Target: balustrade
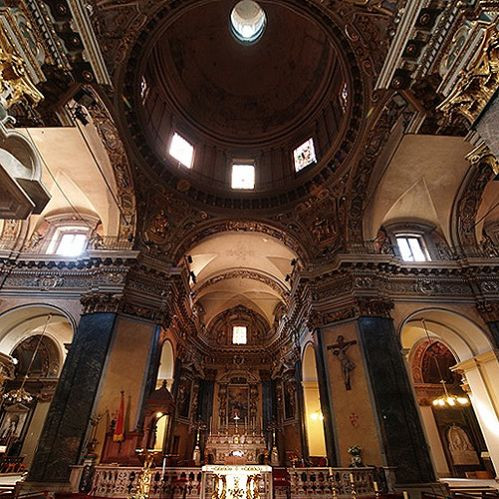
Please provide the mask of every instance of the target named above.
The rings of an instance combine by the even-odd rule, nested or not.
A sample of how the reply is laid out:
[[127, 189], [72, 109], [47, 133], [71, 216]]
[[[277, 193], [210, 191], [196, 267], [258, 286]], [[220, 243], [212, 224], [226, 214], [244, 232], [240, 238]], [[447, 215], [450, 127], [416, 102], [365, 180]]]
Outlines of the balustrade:
[[[327, 498], [335, 497], [375, 496], [374, 481], [378, 484], [380, 492], [390, 492], [390, 485], [385, 477], [387, 470], [370, 467], [362, 468], [323, 468], [288, 468], [289, 478], [289, 486], [283, 487], [275, 487], [274, 498], [287, 498], [300, 499], [311, 496]], [[149, 497], [153, 498], [166, 497], [173, 499], [196, 499], [202, 497], [202, 473], [201, 468], [151, 468], [150, 473], [150, 486]], [[125, 467], [109, 465], [95, 466], [92, 482], [91, 491], [86, 492], [97, 497], [122, 498], [129, 497], [136, 493], [144, 469], [137, 467]], [[79, 478], [71, 481], [76, 485], [81, 475], [81, 466], [74, 466], [73, 473]], [[269, 490], [262, 482], [261, 487], [262, 491]], [[205, 489], [205, 495], [212, 491]], [[206, 488], [210, 489], [209, 483]]]
[[[202, 474], [199, 468], [159, 468], [151, 468], [150, 473], [150, 481], [149, 498], [163, 497], [189, 499], [199, 498], [201, 494], [201, 482]], [[95, 468], [91, 494], [100, 497], [113, 497], [120, 498], [129, 497], [136, 492], [144, 469], [137, 467], [116, 467], [103, 465]]]
[[290, 477], [290, 492], [292, 498], [310, 497], [311, 495], [324, 497], [339, 496], [351, 497], [353, 495], [361, 496], [370, 495], [374, 495], [374, 482], [377, 482], [380, 489], [386, 489], [386, 483], [383, 472], [379, 473], [376, 468], [368, 467], [370, 468], [292, 468], [288, 469]]

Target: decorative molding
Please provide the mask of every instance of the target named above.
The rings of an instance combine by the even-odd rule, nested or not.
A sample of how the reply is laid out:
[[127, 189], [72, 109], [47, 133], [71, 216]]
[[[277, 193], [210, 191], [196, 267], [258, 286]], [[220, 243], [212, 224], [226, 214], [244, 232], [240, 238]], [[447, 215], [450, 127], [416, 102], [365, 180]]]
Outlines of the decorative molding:
[[195, 297], [205, 289], [219, 282], [231, 279], [248, 279], [260, 282], [266, 285], [275, 291], [285, 300], [289, 295], [289, 292], [281, 282], [275, 278], [260, 272], [252, 270], [240, 269], [236, 269], [218, 274], [204, 281], [200, 286], [194, 289]]
[[485, 30], [482, 44], [476, 56], [471, 62], [468, 68], [462, 71], [460, 77], [453, 90], [448, 96], [437, 108], [443, 112], [446, 122], [450, 123], [456, 120], [457, 115], [464, 117], [471, 126], [477, 119], [499, 87], [499, 31], [494, 23]]

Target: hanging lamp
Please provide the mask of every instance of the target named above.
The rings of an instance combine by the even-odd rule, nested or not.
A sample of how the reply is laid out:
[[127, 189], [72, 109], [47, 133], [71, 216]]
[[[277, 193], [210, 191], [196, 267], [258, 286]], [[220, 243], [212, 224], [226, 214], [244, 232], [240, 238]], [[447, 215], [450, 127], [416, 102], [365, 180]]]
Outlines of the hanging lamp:
[[24, 388], [27, 381], [29, 377], [29, 373], [39, 349], [47, 328], [52, 316], [53, 315], [49, 314], [43, 330], [38, 341], [34, 351], [20, 387], [16, 389], [11, 390], [3, 395], [4, 404], [5, 403], [9, 405], [16, 404], [30, 404], [35, 397]]

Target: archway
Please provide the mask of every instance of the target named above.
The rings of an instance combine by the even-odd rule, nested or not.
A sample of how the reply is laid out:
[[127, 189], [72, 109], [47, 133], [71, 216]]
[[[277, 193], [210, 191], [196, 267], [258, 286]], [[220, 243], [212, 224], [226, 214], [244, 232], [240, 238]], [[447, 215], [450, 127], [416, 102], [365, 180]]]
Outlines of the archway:
[[72, 321], [60, 309], [46, 305], [29, 305], [9, 310], [0, 316], [0, 353], [12, 360], [15, 365], [13, 374], [3, 387], [5, 394], [13, 393], [22, 387], [28, 395], [20, 401], [6, 399], [0, 413], [0, 444], [5, 446], [5, 466], [8, 460], [28, 468], [31, 463], [67, 353], [67, 347], [72, 341], [74, 329]]
[[323, 457], [327, 456], [326, 449], [324, 427], [319, 390], [318, 377], [314, 347], [309, 343], [304, 350], [302, 365], [302, 370], [303, 378], [302, 383], [304, 396], [305, 414], [305, 424], [307, 439], [309, 456], [318, 456]]
[[[488, 336], [471, 320], [450, 310], [435, 308], [416, 311], [403, 322], [400, 332], [402, 346], [407, 353], [413, 381], [423, 422], [437, 473], [442, 477], [454, 476], [483, 477], [486, 469], [495, 477], [492, 465], [497, 469], [499, 465], [499, 422], [497, 410], [498, 389], [492, 380], [496, 378], [499, 366]], [[432, 401], [443, 394], [443, 389], [436, 380], [435, 376], [444, 378], [451, 392], [456, 389], [456, 395], [464, 395], [458, 384], [466, 391], [471, 403], [471, 408], [443, 406], [439, 408], [432, 405]], [[457, 439], [457, 432], [466, 442], [462, 450], [470, 452], [458, 456], [454, 444], [450, 441], [451, 437]], [[441, 373], [430, 373], [428, 362], [434, 362], [437, 358], [436, 368]], [[490, 461], [485, 457], [484, 451], [489, 453]], [[473, 429], [475, 418], [478, 423]], [[480, 439], [483, 434], [482, 445]]]
[[164, 382], [166, 382], [166, 386], [170, 391], [173, 383], [174, 369], [174, 356], [172, 344], [169, 340], [165, 340], [162, 345], [157, 377], [156, 385], [156, 389], [159, 389]]

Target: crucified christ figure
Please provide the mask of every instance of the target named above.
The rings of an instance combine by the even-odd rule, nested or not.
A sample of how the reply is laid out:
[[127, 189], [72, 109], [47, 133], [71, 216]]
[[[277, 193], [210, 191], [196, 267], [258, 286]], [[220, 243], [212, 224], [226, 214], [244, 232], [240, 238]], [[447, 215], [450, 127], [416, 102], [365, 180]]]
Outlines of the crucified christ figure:
[[347, 355], [347, 350], [353, 345], [357, 343], [355, 340], [349, 341], [345, 341], [344, 336], [340, 335], [337, 338], [337, 343], [327, 347], [328, 350], [332, 350], [333, 355], [335, 355], [339, 360], [341, 364], [342, 372], [345, 386], [346, 390], [351, 390], [351, 372], [355, 369], [356, 365]]

